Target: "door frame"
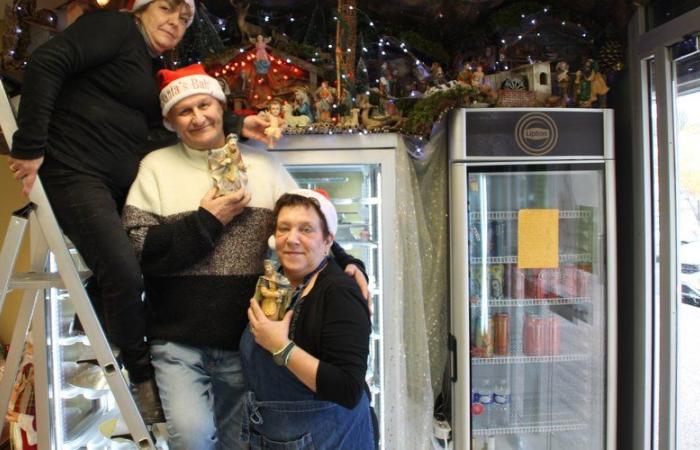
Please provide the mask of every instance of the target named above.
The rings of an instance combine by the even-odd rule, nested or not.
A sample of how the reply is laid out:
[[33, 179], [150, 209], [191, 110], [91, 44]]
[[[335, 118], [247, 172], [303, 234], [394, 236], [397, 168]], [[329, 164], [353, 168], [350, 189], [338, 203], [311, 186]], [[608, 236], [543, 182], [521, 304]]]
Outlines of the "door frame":
[[[634, 404], [633, 449], [676, 450], [676, 418], [677, 306], [678, 290], [677, 286], [676, 209], [676, 163], [674, 119], [675, 111], [675, 97], [673, 75], [673, 61], [669, 48], [689, 35], [700, 31], [700, 8], [697, 8], [651, 30], [645, 31], [645, 9], [639, 7], [628, 28], [629, 43], [628, 56], [631, 78], [634, 162], [633, 166], [634, 206], [634, 273], [635, 329], [634, 342], [636, 356], [634, 363], [634, 399], [630, 400]], [[659, 210], [659, 303], [654, 297], [653, 178], [658, 175], [659, 182], [658, 202]], [[654, 60], [654, 86], [657, 116], [656, 122], [658, 158], [658, 174], [653, 174], [650, 119], [651, 89], [647, 65]]]

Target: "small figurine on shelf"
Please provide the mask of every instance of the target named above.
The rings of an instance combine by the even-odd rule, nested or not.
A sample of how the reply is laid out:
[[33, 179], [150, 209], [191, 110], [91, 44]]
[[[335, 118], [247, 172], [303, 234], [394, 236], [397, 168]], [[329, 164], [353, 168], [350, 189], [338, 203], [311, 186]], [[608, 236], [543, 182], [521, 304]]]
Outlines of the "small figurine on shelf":
[[381, 64], [381, 73], [379, 85], [379, 91], [382, 96], [388, 97], [393, 95], [394, 83], [394, 74], [390, 66], [386, 61]]
[[213, 178], [218, 189], [218, 195], [225, 195], [234, 192], [247, 185], [247, 170], [246, 166], [243, 162], [240, 150], [237, 146], [238, 137], [234, 134], [228, 134], [226, 141], [226, 145], [222, 148], [208, 151], [208, 163], [212, 178]]
[[260, 114], [271, 124], [263, 131], [267, 138], [268, 148], [273, 148], [276, 141], [280, 139], [283, 131], [286, 126], [285, 120], [281, 117], [282, 109], [281, 102], [278, 100], [272, 100], [268, 107], [268, 111], [261, 111]]
[[270, 66], [270, 61], [269, 56], [267, 52], [267, 44], [271, 41], [271, 37], [266, 38], [261, 35], [257, 35], [256, 39], [249, 38], [250, 42], [255, 45], [256, 52], [255, 65], [257, 74], [263, 75], [267, 74]]
[[293, 105], [289, 103], [285, 103], [282, 107], [284, 115], [284, 119], [287, 126], [291, 128], [302, 127], [309, 125], [311, 121], [308, 116], [304, 115], [294, 115]]
[[437, 62], [433, 62], [431, 66], [431, 73], [433, 82], [436, 86], [445, 83], [445, 75], [442, 66]]
[[460, 71], [457, 76], [457, 81], [463, 84], [470, 85], [472, 84], [473, 76], [472, 66], [468, 64], [470, 63], [465, 63], [463, 67]]
[[557, 94], [559, 98], [559, 102], [560, 106], [565, 107], [569, 104], [569, 97], [568, 97], [570, 77], [569, 76], [569, 64], [565, 61], [559, 61], [556, 65], [555, 69], [556, 73], [557, 87]]
[[255, 298], [259, 303], [262, 310], [266, 317], [271, 320], [278, 321], [284, 317], [291, 300], [291, 285], [288, 279], [276, 271], [273, 260], [264, 260], [264, 274], [260, 276], [256, 287]]
[[318, 122], [331, 122], [331, 113], [335, 99], [335, 90], [329, 86], [327, 81], [323, 81], [315, 93], [316, 99], [315, 107], [316, 105], [316, 118]]
[[592, 59], [586, 59], [583, 64], [581, 70], [577, 71], [575, 81], [575, 96], [578, 106], [583, 107], [597, 107], [604, 108], [606, 105], [606, 95], [609, 89], [604, 78], [598, 71], [597, 63]]
[[314, 118], [311, 106], [311, 102], [308, 94], [306, 90], [302, 88], [298, 88], [294, 90], [294, 107], [293, 109], [296, 114], [300, 116], [305, 116], [309, 118], [309, 123], [313, 123]]
[[471, 85], [478, 88], [479, 87], [483, 84], [484, 78], [484, 74], [482, 65], [477, 65], [474, 71], [472, 72], [471, 77]]

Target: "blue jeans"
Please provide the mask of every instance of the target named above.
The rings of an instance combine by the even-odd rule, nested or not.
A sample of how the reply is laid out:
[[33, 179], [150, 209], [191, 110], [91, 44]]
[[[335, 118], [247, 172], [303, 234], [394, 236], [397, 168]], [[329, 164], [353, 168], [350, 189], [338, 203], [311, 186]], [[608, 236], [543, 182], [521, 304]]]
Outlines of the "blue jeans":
[[152, 361], [163, 407], [166, 416], [169, 435], [168, 445], [171, 450], [227, 450], [244, 448], [239, 437], [245, 388], [239, 352], [210, 348], [198, 348], [166, 341], [154, 340], [151, 344]]

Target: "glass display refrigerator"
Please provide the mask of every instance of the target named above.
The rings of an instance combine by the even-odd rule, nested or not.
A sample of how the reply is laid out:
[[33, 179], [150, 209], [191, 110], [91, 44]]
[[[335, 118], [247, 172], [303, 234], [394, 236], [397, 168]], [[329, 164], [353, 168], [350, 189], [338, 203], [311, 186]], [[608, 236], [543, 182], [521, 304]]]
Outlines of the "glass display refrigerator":
[[616, 260], [612, 110], [575, 109], [460, 109], [452, 112], [449, 121], [451, 280], [451, 337], [452, 421], [454, 449], [480, 450], [615, 449], [616, 385]]
[[364, 262], [369, 280], [372, 308], [372, 330], [366, 379], [371, 393], [371, 403], [379, 419], [381, 447], [391, 449], [391, 444], [384, 439], [389, 433], [385, 432], [384, 406], [387, 401], [384, 383], [392, 378], [391, 372], [393, 368], [385, 364], [385, 329], [391, 326], [384, 314], [384, 306], [393, 300], [388, 281], [394, 278], [395, 268], [390, 262], [395, 243], [395, 230], [392, 229], [395, 215], [394, 206], [395, 187], [394, 183], [395, 153], [400, 143], [396, 134], [378, 134], [374, 135], [327, 135], [287, 136], [276, 146], [275, 153], [301, 188], [320, 188], [328, 193], [339, 214], [338, 229], [335, 239], [347, 252]]

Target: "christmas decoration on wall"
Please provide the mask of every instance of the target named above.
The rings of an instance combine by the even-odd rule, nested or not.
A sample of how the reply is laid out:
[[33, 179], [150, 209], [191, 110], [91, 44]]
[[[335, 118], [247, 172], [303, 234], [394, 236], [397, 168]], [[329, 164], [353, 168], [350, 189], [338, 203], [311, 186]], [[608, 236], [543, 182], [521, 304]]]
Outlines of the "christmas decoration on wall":
[[1, 60], [3, 72], [14, 72], [23, 68], [26, 63], [27, 56], [26, 51], [30, 41], [27, 23], [23, 20], [33, 15], [33, 3], [26, 0], [17, 0], [11, 5], [5, 6], [4, 18], [0, 23], [0, 31], [2, 31], [2, 58]]

